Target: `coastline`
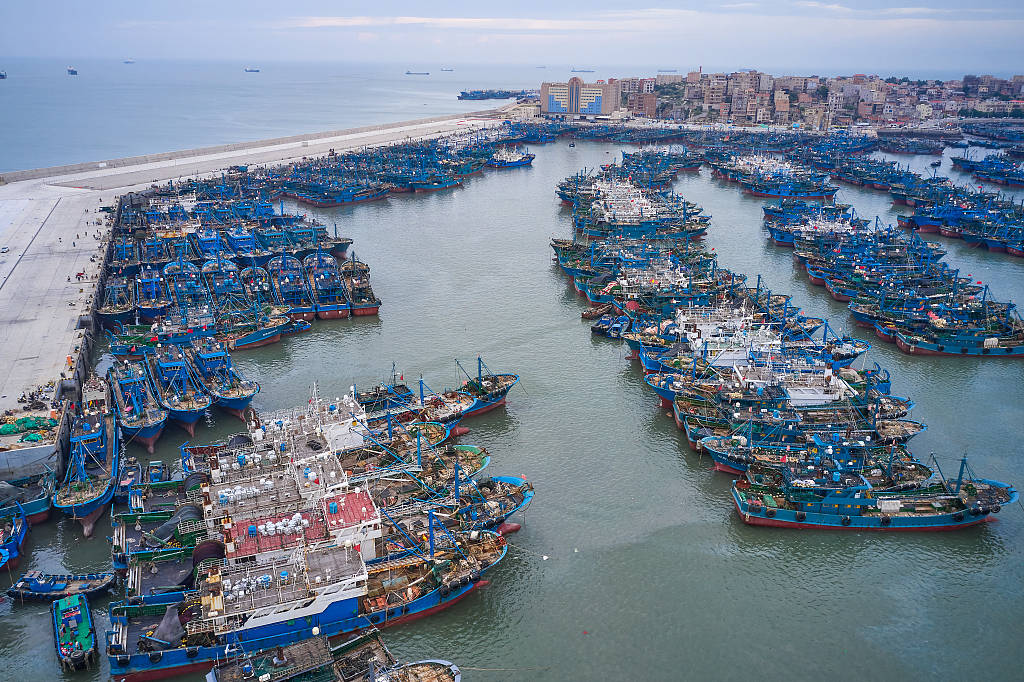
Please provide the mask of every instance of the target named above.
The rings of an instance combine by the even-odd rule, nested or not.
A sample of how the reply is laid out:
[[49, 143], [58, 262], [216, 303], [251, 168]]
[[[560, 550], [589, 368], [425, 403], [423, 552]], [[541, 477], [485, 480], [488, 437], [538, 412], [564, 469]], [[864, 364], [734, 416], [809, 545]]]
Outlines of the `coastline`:
[[[500, 108], [467, 115], [454, 115], [258, 141], [6, 173], [0, 186], [0, 245], [8, 248], [0, 257], [0, 357], [7, 359], [0, 371], [0, 412], [11, 410], [20, 416], [37, 413], [25, 411], [18, 397], [52, 381], [58, 393], [76, 399], [91, 366], [89, 355], [97, 334], [93, 321], [111, 230], [99, 208], [111, 204], [118, 195], [172, 179], [209, 175], [229, 166], [281, 163], [307, 156], [362, 147], [384, 145], [406, 139], [427, 139], [468, 129], [495, 125]], [[28, 448], [9, 436], [0, 438], [1, 469], [7, 473], [16, 472], [41, 457], [39, 447]], [[61, 437], [47, 456], [60, 466]], [[51, 414], [49, 405], [41, 414]]]

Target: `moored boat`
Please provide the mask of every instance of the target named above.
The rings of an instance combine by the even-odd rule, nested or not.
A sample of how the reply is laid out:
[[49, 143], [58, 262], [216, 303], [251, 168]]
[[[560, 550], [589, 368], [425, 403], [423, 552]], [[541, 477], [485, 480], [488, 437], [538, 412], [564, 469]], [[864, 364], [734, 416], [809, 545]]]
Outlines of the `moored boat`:
[[64, 481], [53, 496], [53, 507], [81, 522], [85, 537], [91, 536], [94, 524], [112, 501], [117, 485], [120, 455], [119, 435], [114, 415], [110, 408], [110, 394], [107, 384], [94, 376], [83, 390], [83, 402], [81, 411], [75, 418], [71, 432], [71, 452]]
[[46, 466], [43, 472], [0, 482], [0, 520], [17, 517], [23, 510], [30, 524], [35, 525], [44, 522], [49, 518], [52, 506], [52, 497], [56, 488], [56, 474]]
[[96, 661], [96, 636], [87, 598], [81, 594], [73, 594], [53, 601], [50, 607], [55, 647], [63, 671], [72, 671], [90, 668]]
[[18, 601], [50, 601], [77, 594], [88, 596], [112, 590], [116, 585], [116, 575], [112, 573], [82, 574], [49, 574], [38, 571], [30, 571], [23, 574], [7, 591], [8, 596]]

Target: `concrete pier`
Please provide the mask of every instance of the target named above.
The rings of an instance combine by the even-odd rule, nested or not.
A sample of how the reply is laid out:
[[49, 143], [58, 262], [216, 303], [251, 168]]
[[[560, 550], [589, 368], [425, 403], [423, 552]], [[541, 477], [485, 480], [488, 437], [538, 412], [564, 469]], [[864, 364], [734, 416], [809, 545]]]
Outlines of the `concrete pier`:
[[[77, 400], [79, 385], [88, 372], [89, 352], [95, 339], [92, 319], [110, 228], [100, 206], [113, 205], [118, 195], [172, 179], [209, 175], [230, 166], [278, 163], [300, 158], [411, 139], [425, 139], [497, 123], [491, 111], [467, 115], [436, 118], [255, 142], [3, 174], [0, 192], [0, 414], [62, 417], [63, 399]], [[0, 436], [0, 478], [20, 468], [17, 461], [31, 449], [35, 458], [44, 446], [21, 442], [17, 435]], [[49, 384], [53, 387], [37, 407], [27, 412], [19, 398]]]

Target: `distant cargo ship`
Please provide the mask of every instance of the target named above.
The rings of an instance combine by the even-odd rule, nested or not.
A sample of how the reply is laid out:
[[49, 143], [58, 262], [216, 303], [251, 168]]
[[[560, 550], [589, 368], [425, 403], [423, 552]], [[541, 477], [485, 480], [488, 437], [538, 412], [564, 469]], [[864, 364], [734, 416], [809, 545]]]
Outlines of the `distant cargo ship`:
[[455, 70], [452, 68], [441, 68], [441, 71], [444, 72], [452, 72]]
[[404, 75], [430, 75], [430, 72], [416, 72], [407, 70]]
[[67, 66], [67, 75], [69, 75], [73, 76], [78, 75], [78, 71], [74, 68], [69, 66], [68, 68]]
[[134, 64], [137, 62], [133, 59], [129, 58], [130, 59], [126, 59], [122, 62], [125, 64]]
[[244, 72], [249, 73], [259, 73], [261, 69], [257, 68], [247, 67], [245, 69], [244, 67]]
[[6, 79], [7, 77], [7, 75], [5, 71], [0, 71], [0, 79]]
[[659, 74], [660, 73], [676, 73], [678, 69], [658, 69]]
[[589, 69], [580, 69], [572, 68], [571, 71], [573, 73], [593, 73], [594, 71], [595, 70]]

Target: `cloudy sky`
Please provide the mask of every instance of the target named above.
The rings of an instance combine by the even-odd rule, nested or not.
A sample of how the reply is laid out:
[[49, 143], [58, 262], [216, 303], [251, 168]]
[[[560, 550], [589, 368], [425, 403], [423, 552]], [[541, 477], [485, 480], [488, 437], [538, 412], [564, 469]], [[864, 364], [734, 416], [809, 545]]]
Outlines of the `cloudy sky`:
[[336, 2], [322, 1], [112, 0], [85, 3], [78, 0], [3, 0], [0, 10], [0, 56], [231, 59], [243, 61], [310, 60], [479, 63], [663, 64], [683, 69], [703, 65], [716, 69], [755, 67], [823, 72], [866, 70], [878, 72], [973, 71], [1003, 73], [1024, 71], [1024, 3], [1020, 0], [906, 0], [915, 4], [901, 7], [881, 0], [787, 1], [662, 2], [642, 0], [613, 3], [596, 0], [496, 2]]

